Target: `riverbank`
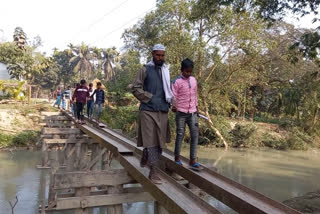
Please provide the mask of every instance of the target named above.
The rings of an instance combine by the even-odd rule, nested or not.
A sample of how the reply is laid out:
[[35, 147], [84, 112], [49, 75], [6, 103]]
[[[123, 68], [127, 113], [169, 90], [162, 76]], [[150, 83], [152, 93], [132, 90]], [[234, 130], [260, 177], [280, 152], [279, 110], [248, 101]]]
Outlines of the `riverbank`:
[[[253, 121], [219, 116], [214, 116], [213, 114], [212, 118], [215, 126], [220, 132], [226, 140], [230, 148], [270, 148], [278, 150], [301, 150], [316, 149], [320, 148], [320, 140], [319, 136], [311, 136], [298, 126], [294, 125], [293, 121], [285, 119], [272, 120], [264, 118], [257, 118]], [[102, 119], [100, 119], [114, 129], [121, 129], [123, 132], [131, 137], [137, 137], [137, 130], [138, 106], [133, 105], [124, 106], [106, 107], [103, 112]], [[205, 120], [199, 119], [200, 134], [199, 139], [199, 145], [219, 148], [224, 146], [222, 142], [210, 128]], [[172, 143], [174, 142], [175, 132], [175, 114], [170, 111], [169, 118], [172, 136]], [[190, 140], [189, 132], [187, 130], [184, 141], [189, 142]]]
[[37, 145], [38, 140], [39, 142], [41, 128], [42, 128], [40, 124], [42, 111], [58, 111], [45, 102], [39, 104], [32, 104], [30, 105], [21, 103], [13, 104], [4, 104], [0, 105], [0, 150], [15, 149], [34, 149]]

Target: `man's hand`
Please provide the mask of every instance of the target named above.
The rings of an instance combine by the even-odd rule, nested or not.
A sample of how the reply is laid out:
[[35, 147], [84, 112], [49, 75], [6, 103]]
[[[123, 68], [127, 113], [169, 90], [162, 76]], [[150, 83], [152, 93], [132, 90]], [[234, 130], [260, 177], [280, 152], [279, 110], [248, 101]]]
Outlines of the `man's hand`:
[[177, 108], [174, 106], [172, 106], [172, 112], [177, 112]]

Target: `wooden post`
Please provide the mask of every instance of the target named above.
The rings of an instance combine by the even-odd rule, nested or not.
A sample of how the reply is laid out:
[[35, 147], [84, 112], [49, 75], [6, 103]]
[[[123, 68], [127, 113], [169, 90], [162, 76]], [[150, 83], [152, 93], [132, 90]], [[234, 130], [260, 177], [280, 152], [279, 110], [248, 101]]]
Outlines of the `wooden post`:
[[169, 214], [167, 210], [161, 205], [160, 204], [159, 202], [155, 201], [154, 202], [154, 214]]
[[49, 188], [48, 204], [49, 208], [51, 208], [55, 206], [56, 192], [53, 187], [54, 187], [54, 174], [58, 171], [59, 167], [58, 158], [58, 152], [55, 150], [51, 150], [49, 154], [49, 157], [51, 165], [50, 181]]
[[[88, 144], [86, 143], [82, 143], [78, 146], [80, 146], [80, 151], [78, 151], [77, 160], [78, 158], [78, 166], [76, 166], [76, 168], [81, 170], [81, 169], [85, 168], [85, 167], [88, 162], [88, 158], [87, 154], [88, 148]], [[85, 196], [89, 196], [90, 194], [90, 187], [83, 187], [81, 188], [76, 188], [75, 191], [75, 196], [80, 198]], [[83, 199], [80, 201], [82, 208], [78, 209], [75, 209], [75, 214], [89, 214], [89, 209], [87, 208], [86, 207], [87, 202]]]
[[31, 102], [31, 85], [28, 85], [28, 103], [30, 106]]
[[45, 214], [46, 200], [46, 176], [44, 172], [43, 171], [39, 172], [41, 173], [40, 182], [40, 196], [42, 200], [41, 201], [41, 214]]
[[[122, 204], [117, 204], [119, 205], [107, 206], [107, 213], [110, 214], [122, 214], [123, 212], [123, 208]], [[109, 194], [116, 194], [123, 193], [123, 185], [118, 185], [116, 186], [109, 186], [107, 192]]]
[[[76, 144], [67, 143], [67, 145], [65, 145], [64, 160], [64, 165], [66, 165], [66, 171], [73, 171], [74, 169], [74, 164], [76, 156], [75, 148]], [[71, 135], [70, 134], [69, 139], [75, 139], [75, 135]]]
[[[100, 148], [98, 143], [93, 143], [92, 145], [91, 160], [92, 161], [94, 161], [96, 157], [100, 155]], [[98, 165], [99, 161], [97, 161], [97, 162], [93, 164], [89, 170], [95, 171], [98, 170]]]
[[42, 164], [41, 162], [42, 167], [43, 167], [47, 166], [48, 162], [48, 155], [47, 146], [45, 142], [43, 140], [42, 143], [42, 162], [41, 160]]
[[[112, 156], [112, 152], [111, 154], [110, 151], [105, 153], [102, 156], [102, 163], [101, 167], [103, 171], [104, 170], [111, 169], [111, 168], [109, 165], [111, 161]], [[107, 214], [122, 214], [123, 212], [123, 208], [122, 204], [118, 204], [118, 205], [107, 206], [106, 208]], [[108, 186], [107, 189], [107, 193], [109, 194], [122, 193], [123, 191], [123, 185], [119, 185], [115, 186]]]

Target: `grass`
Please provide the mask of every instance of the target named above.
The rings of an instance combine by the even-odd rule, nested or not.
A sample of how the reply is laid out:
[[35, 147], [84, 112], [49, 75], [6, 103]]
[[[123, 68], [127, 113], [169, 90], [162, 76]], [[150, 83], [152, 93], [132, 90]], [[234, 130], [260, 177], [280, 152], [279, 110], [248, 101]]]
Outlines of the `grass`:
[[23, 131], [14, 135], [8, 134], [1, 132], [0, 133], [0, 148], [10, 147], [17, 146], [17, 147], [22, 146], [31, 146], [35, 145], [39, 138], [40, 134], [39, 132], [35, 131]]

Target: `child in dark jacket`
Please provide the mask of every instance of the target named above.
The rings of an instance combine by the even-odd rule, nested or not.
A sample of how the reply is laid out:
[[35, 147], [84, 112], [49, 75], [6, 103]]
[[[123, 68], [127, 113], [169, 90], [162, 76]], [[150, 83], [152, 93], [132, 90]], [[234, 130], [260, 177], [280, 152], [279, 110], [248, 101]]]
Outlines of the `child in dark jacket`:
[[97, 121], [98, 121], [99, 123], [102, 112], [105, 100], [105, 94], [103, 88], [102, 90], [102, 86], [101, 82], [98, 82], [97, 84], [97, 88], [91, 96], [92, 98], [95, 94], [96, 96], [95, 103], [94, 108], [95, 106], [95, 116]]
[[80, 123], [84, 124], [85, 123], [84, 120], [83, 110], [88, 98], [89, 98], [89, 90], [87, 86], [86, 87], [86, 82], [85, 80], [81, 80], [80, 82], [80, 86], [76, 88], [72, 98], [73, 103], [74, 103], [76, 99], [76, 110], [77, 122]]

